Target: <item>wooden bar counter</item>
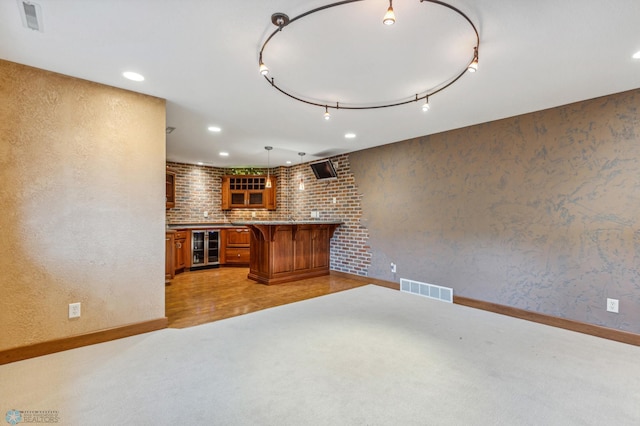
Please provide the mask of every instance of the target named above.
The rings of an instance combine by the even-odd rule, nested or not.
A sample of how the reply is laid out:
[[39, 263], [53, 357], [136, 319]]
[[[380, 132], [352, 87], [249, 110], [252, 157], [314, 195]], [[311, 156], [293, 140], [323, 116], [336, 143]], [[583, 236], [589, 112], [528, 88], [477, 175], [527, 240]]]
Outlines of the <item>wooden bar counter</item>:
[[296, 222], [286, 221], [250, 221], [233, 223], [234, 226], [246, 226], [251, 230], [250, 253], [250, 270], [247, 278], [266, 284], [275, 284], [294, 281], [307, 278], [330, 274], [330, 240], [336, 228], [340, 226], [341, 222], [315, 221]]

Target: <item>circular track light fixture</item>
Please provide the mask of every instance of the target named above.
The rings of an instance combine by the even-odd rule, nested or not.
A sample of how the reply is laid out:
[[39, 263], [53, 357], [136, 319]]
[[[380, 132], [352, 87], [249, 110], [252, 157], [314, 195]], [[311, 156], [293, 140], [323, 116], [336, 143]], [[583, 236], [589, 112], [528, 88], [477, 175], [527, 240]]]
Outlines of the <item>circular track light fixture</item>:
[[[329, 109], [365, 110], [385, 108], [403, 105], [413, 102], [425, 101], [422, 107], [425, 111], [429, 109], [429, 98], [449, 87], [457, 81], [467, 72], [475, 72], [478, 68], [478, 53], [480, 42], [479, 34], [477, 28], [468, 16], [456, 7], [439, 0], [419, 0], [420, 3], [430, 3], [445, 8], [463, 18], [475, 35], [475, 44], [469, 47], [469, 58], [461, 72], [457, 70], [454, 75], [440, 83], [424, 89], [420, 92], [403, 97], [399, 97], [394, 101], [371, 102], [366, 104], [350, 103], [345, 103], [338, 101], [330, 102], [300, 95], [299, 92], [283, 88], [280, 83], [276, 84], [275, 78], [269, 75], [269, 69], [263, 60], [268, 43], [286, 27], [303, 18], [320, 11], [351, 3], [361, 2], [365, 0], [345, 0], [319, 7], [306, 12], [292, 18], [283, 13], [274, 13], [271, 18], [272, 23], [278, 27], [266, 39], [260, 48], [258, 65], [260, 72], [271, 86], [281, 93], [293, 99], [307, 104], [324, 108], [324, 118], [328, 120], [330, 116]], [[388, 8], [383, 16], [383, 23], [387, 26], [397, 22], [391, 0]]]

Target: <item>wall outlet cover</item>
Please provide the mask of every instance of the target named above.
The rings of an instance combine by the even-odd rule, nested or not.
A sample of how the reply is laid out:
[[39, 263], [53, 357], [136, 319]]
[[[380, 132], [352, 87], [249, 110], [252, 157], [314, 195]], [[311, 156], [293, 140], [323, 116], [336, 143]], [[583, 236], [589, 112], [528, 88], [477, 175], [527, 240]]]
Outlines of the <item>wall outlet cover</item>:
[[69, 309], [68, 314], [68, 315], [70, 319], [75, 318], [79, 318], [81, 315], [81, 304], [82, 303], [78, 302], [77, 303], [73, 303], [69, 304], [68, 309]]

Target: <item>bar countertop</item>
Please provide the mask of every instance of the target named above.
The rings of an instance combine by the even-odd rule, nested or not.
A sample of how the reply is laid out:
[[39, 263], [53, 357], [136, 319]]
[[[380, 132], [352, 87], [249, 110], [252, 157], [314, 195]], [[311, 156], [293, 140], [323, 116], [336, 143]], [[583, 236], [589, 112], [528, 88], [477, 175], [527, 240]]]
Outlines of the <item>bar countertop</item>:
[[317, 224], [315, 225], [338, 224], [342, 224], [345, 222], [338, 220], [301, 220], [299, 221], [244, 221], [232, 222], [232, 226], [240, 226], [263, 225], [310, 225]]
[[205, 229], [218, 229], [231, 228], [235, 228], [243, 225], [236, 225], [229, 223], [193, 223], [191, 224], [168, 224], [167, 227], [168, 230], [194, 229], [198, 230]]

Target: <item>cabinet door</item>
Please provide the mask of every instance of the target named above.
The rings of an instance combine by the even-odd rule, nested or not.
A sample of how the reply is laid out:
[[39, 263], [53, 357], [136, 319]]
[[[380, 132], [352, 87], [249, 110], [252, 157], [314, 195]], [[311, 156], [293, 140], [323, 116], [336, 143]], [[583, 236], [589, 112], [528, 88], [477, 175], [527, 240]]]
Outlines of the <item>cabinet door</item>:
[[222, 182], [221, 189], [222, 191], [221, 210], [228, 210], [231, 208], [230, 205], [231, 201], [230, 198], [230, 181], [228, 176], [223, 176], [222, 178]]
[[244, 191], [229, 191], [229, 204], [230, 208], [242, 208], [246, 207], [246, 192]]
[[272, 186], [271, 188], [265, 188], [265, 194], [264, 207], [268, 210], [276, 210], [276, 195], [277, 179], [275, 176], [271, 176]]
[[167, 209], [175, 207], [175, 187], [176, 173], [167, 171], [166, 174], [166, 207]]
[[330, 257], [330, 235], [328, 227], [319, 227], [314, 229], [312, 234], [311, 245], [312, 268], [325, 268], [329, 267]]
[[174, 233], [166, 233], [165, 258], [165, 280], [169, 280], [173, 278], [175, 269], [174, 268], [174, 258], [175, 260], [174, 249], [175, 245], [174, 238]]
[[252, 191], [247, 191], [246, 196], [246, 206], [253, 208], [265, 208], [265, 190], [250, 190]]
[[187, 254], [186, 256], [187, 249], [185, 239], [176, 240], [175, 261], [175, 270], [180, 270], [185, 268], [186, 264], [186, 260]]
[[226, 235], [226, 247], [250, 247], [250, 239], [249, 230], [245, 228], [236, 228], [227, 230]]

